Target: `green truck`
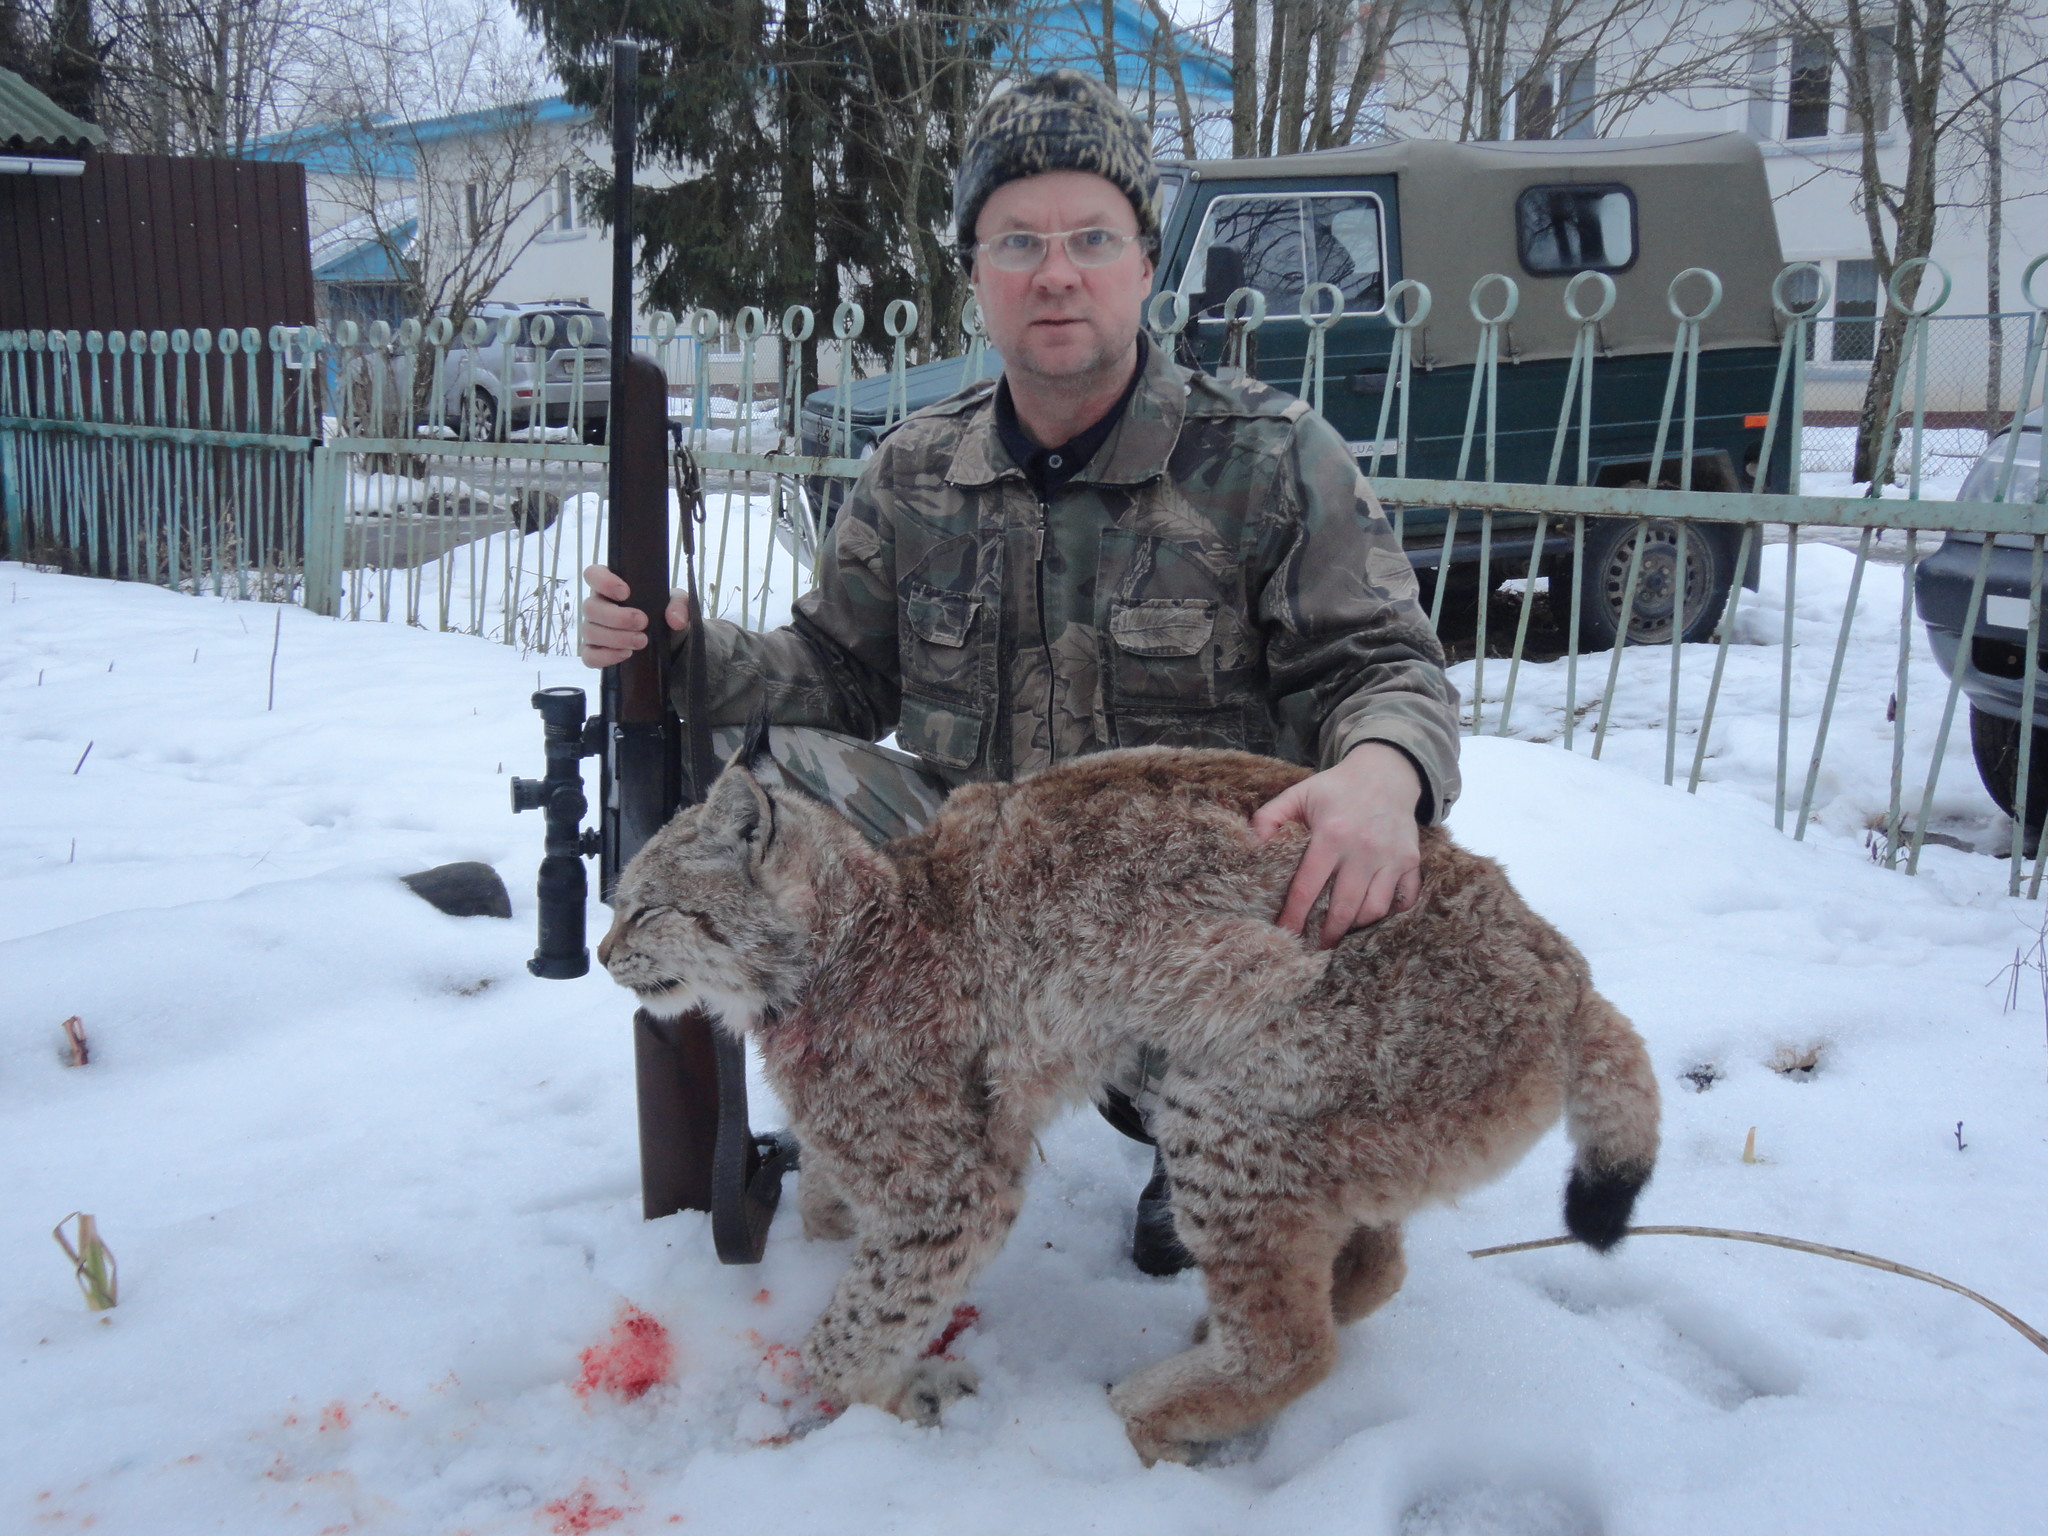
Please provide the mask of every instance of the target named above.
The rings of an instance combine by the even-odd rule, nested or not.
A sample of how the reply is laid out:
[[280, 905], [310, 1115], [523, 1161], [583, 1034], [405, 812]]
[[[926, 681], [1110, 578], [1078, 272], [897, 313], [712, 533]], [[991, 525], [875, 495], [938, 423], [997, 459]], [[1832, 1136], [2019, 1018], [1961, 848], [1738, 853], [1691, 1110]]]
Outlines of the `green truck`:
[[[1186, 300], [1187, 319], [1174, 341], [1183, 362], [1218, 371], [1229, 357], [1276, 387], [1299, 390], [1311, 331], [1300, 306], [1311, 285], [1332, 284], [1344, 303], [1323, 334], [1323, 410], [1372, 473], [1427, 479], [1487, 479], [1487, 417], [1494, 479], [1542, 484], [1550, 475], [1571, 356], [1582, 327], [1567, 314], [1565, 289], [1582, 271], [1609, 275], [1614, 303], [1594, 328], [1586, 483], [1602, 486], [1662, 485], [1731, 492], [1756, 487], [1780, 348], [1771, 287], [1783, 265], [1763, 162], [1753, 140], [1735, 133], [1632, 139], [1458, 144], [1414, 141], [1255, 160], [1163, 164], [1165, 206], [1151, 315], [1157, 320]], [[799, 424], [803, 451], [862, 454], [886, 426], [891, 381], [885, 376], [809, 395]], [[1427, 592], [1469, 590], [1480, 568], [1481, 517], [1465, 514], [1447, 544], [1444, 507], [1402, 506], [1398, 526]], [[1638, 525], [1627, 519], [1588, 523], [1579, 638], [1589, 649], [1613, 643]], [[1686, 532], [1684, 638], [1711, 635], [1732, 577], [1740, 539], [1733, 525], [1695, 524]], [[1682, 421], [1672, 421], [1661, 464], [1651, 466], [1679, 322], [1672, 303], [1699, 314], [1714, 285], [1696, 267], [1718, 279], [1719, 301], [1701, 322], [1690, 470], [1681, 462]], [[1646, 644], [1669, 639], [1678, 564], [1676, 525], [1649, 524], [1628, 639]], [[1410, 278], [1430, 289], [1428, 314], [1412, 329], [1406, 443], [1380, 431], [1385, 393], [1399, 382], [1390, 291], [1403, 321], [1416, 315]], [[903, 396], [913, 411], [997, 371], [1001, 360], [987, 352], [908, 369]], [[1489, 582], [1526, 574], [1535, 540], [1535, 517], [1496, 514], [1486, 542]], [[1231, 337], [1232, 294], [1248, 288], [1263, 295], [1265, 318], [1246, 342]], [[1571, 524], [1553, 519], [1546, 530], [1543, 574], [1570, 571]], [[1782, 431], [1761, 477], [1764, 490], [1785, 488], [1792, 440]], [[1474, 376], [1489, 349], [1496, 357], [1494, 399], [1473, 412]], [[1577, 482], [1581, 451], [1574, 431], [1560, 456], [1558, 479]], [[1493, 274], [1513, 279], [1514, 314], [1490, 333], [1477, 316], [1500, 316], [1509, 291]], [[1598, 284], [1583, 282], [1574, 297], [1581, 315], [1598, 308]], [[1329, 289], [1315, 289], [1316, 314], [1336, 312]]]

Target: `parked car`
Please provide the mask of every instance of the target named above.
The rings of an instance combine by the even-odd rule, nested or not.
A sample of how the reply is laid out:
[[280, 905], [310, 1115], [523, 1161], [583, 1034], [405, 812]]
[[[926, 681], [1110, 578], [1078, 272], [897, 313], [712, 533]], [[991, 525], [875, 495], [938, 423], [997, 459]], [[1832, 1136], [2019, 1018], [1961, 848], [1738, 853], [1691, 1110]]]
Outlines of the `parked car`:
[[[1240, 284], [1261, 290], [1268, 306], [1251, 367], [1258, 377], [1289, 391], [1299, 389], [1308, 334], [1298, 306], [1309, 283], [1331, 281], [1345, 293], [1345, 312], [1326, 334], [1324, 412], [1363, 460], [1371, 454], [1395, 338], [1384, 297], [1409, 276], [1430, 286], [1434, 306], [1418, 334], [1406, 471], [1419, 479], [1455, 477], [1481, 330], [1467, 304], [1474, 282], [1488, 273], [1512, 274], [1521, 291], [1519, 309], [1503, 333], [1495, 471], [1503, 481], [1545, 480], [1576, 329], [1562, 306], [1564, 286], [1582, 270], [1613, 274], [1618, 299], [1599, 329], [1588, 478], [1600, 486], [1680, 483], [1676, 426], [1660, 466], [1650, 464], [1675, 334], [1666, 288], [1687, 267], [1718, 274], [1724, 298], [1702, 328], [1691, 483], [1697, 490], [1745, 490], [1755, 483], [1780, 344], [1769, 289], [1783, 265], [1762, 157], [1747, 135], [1459, 144], [1413, 141], [1254, 160], [1176, 163], [1162, 167], [1167, 202], [1154, 290], [1186, 294], [1192, 312], [1183, 357], [1215, 370], [1224, 350], [1223, 300]], [[1608, 646], [1617, 632], [1636, 523], [1606, 519], [1587, 530], [1587, 599], [1577, 623], [1587, 646]], [[1703, 640], [1717, 623], [1740, 546], [1736, 528], [1696, 525], [1687, 541], [1684, 636]], [[1677, 573], [1675, 524], [1651, 524], [1628, 636], [1638, 643], [1669, 639]], [[1534, 544], [1533, 516], [1494, 518], [1489, 570], [1495, 580], [1525, 575]], [[1444, 510], [1406, 508], [1403, 541], [1426, 586], [1443, 560]], [[875, 377], [852, 387], [852, 455], [868, 449], [885, 426], [890, 382]], [[908, 404], [916, 409], [972, 383], [961, 357], [910, 370]], [[823, 453], [832, 439], [835, 390], [809, 395], [799, 425], [804, 452]], [[1448, 581], [1473, 581], [1480, 551], [1480, 518], [1465, 514], [1455, 531]], [[1551, 523], [1542, 568], [1560, 591], [1571, 560], [1569, 524]], [[1788, 480], [1790, 438], [1782, 433], [1764, 482], [1781, 491]], [[1380, 474], [1392, 474], [1394, 442], [1381, 443]], [[979, 373], [993, 376], [1001, 360], [987, 353]], [[1696, 278], [1686, 300], [1697, 306], [1706, 286]], [[1575, 442], [1563, 477], [1575, 477]]]
[[[2016, 808], [2027, 633], [2032, 599], [2033, 539], [2025, 535], [1995, 535], [1979, 617], [1967, 651], [1962, 644], [1969, 599], [1983, 550], [1982, 534], [1951, 532], [1917, 568], [1914, 599], [1936, 660], [1946, 675], [1961, 677], [1960, 687], [1969, 700], [1972, 749], [1981, 779], [1996, 804], [2010, 816]], [[2036, 684], [2034, 728], [2027, 783], [2026, 842], [2031, 848], [2048, 818], [2048, 691]], [[2033, 500], [2041, 473], [2043, 413], [2039, 407], [2022, 419], [2011, 479], [2004, 498], [2008, 503]], [[2009, 430], [1993, 436], [1963, 482], [1958, 500], [1991, 501], [2013, 437]], [[2048, 675], [2048, 655], [2044, 655], [2036, 675]]]
[[[473, 348], [458, 333], [444, 351], [438, 400], [428, 405], [418, 426], [450, 429], [466, 439], [488, 440], [536, 426], [575, 426], [586, 441], [603, 441], [609, 406], [610, 331], [607, 315], [582, 301], [492, 302], [476, 304], [470, 315], [488, 325], [488, 341]], [[344, 421], [353, 435], [386, 435], [361, 416], [374, 396], [368, 388], [369, 354], [351, 357]], [[415, 358], [401, 351], [389, 358], [385, 399], [395, 402], [410, 400]], [[589, 325], [580, 347], [573, 342], [569, 328], [578, 319]], [[422, 347], [417, 365], [432, 368], [433, 351]]]

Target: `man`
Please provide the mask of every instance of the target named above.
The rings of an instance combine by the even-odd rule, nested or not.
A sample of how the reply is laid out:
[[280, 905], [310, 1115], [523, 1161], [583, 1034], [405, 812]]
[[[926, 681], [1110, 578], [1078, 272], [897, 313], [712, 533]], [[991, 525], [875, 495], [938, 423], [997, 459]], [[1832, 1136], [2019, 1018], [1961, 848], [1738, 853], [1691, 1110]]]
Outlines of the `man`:
[[[975, 123], [955, 185], [955, 231], [1003, 376], [912, 416], [883, 439], [830, 532], [817, 588], [799, 600], [790, 626], [763, 635], [707, 619], [713, 724], [739, 724], [760, 704], [783, 726], [777, 756], [792, 775], [882, 838], [915, 829], [953, 783], [1018, 775], [1091, 750], [1145, 744], [1245, 747], [1321, 769], [1257, 813], [1260, 835], [1300, 820], [1311, 837], [1277, 921], [1298, 933], [1324, 895], [1323, 945], [1414, 902], [1419, 890], [1418, 824], [1445, 815], [1457, 793], [1457, 705], [1406, 559], [1338, 433], [1298, 401], [1258, 383], [1189, 375], [1141, 335], [1157, 231], [1157, 180], [1145, 132], [1098, 81], [1058, 70], [990, 99]], [[649, 642], [622, 580], [591, 566], [582, 658], [594, 668], [613, 664]], [[1150, 1273], [1181, 1267], [1158, 1169], [1142, 1203], [1135, 1258]], [[678, 637], [692, 619], [679, 594], [664, 615]], [[891, 732], [915, 761], [867, 744]], [[1112, 1089], [1121, 1127], [1137, 1132], [1126, 1098]], [[1134, 1073], [1139, 1091], [1160, 1065]]]

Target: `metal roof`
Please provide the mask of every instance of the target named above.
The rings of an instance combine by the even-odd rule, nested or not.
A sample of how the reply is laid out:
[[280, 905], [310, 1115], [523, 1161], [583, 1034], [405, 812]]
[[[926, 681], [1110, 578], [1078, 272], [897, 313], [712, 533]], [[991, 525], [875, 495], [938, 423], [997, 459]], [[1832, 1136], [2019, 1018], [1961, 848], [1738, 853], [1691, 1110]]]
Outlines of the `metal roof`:
[[80, 149], [105, 145], [107, 136], [98, 126], [81, 121], [59, 108], [49, 97], [12, 71], [0, 67], [0, 148], [45, 146], [52, 148]]

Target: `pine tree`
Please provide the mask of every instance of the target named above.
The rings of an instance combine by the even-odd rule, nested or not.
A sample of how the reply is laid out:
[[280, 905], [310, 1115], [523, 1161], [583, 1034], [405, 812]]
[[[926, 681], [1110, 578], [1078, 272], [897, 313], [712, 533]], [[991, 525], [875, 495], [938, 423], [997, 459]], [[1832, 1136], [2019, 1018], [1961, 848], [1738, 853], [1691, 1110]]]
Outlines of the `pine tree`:
[[[870, 350], [880, 346], [880, 312], [894, 298], [919, 302], [919, 355], [954, 351], [964, 283], [943, 236], [952, 178], [966, 121], [984, 93], [997, 28], [994, 0], [785, 0], [778, 10], [758, 0], [643, 0], [624, 9], [602, 0], [514, 0], [520, 13], [539, 34], [570, 103], [609, 112], [610, 42], [617, 35], [640, 43], [641, 152], [676, 175], [672, 185], [639, 189], [633, 215], [648, 303], [675, 313], [703, 305], [729, 317], [742, 305], [759, 304], [774, 324], [789, 303], [810, 304], [823, 335], [841, 298], [854, 298], [867, 309]], [[583, 189], [600, 216], [609, 217], [609, 179], [600, 175]]]

